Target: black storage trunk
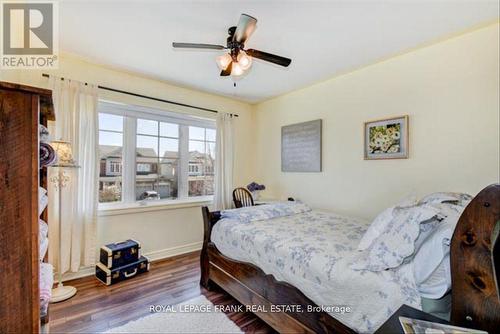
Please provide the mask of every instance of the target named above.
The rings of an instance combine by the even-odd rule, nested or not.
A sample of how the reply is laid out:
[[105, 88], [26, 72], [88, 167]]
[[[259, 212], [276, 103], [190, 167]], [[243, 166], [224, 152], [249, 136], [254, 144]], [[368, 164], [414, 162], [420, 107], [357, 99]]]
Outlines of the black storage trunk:
[[103, 264], [99, 262], [96, 266], [96, 271], [95, 275], [101, 282], [109, 286], [116, 283], [133, 277], [141, 273], [149, 271], [150, 264], [148, 258], [141, 256], [138, 260], [132, 263], [116, 268], [109, 269]]
[[139, 260], [140, 256], [140, 243], [131, 239], [129, 239], [123, 242], [110, 244], [101, 247], [100, 252], [100, 262], [109, 269], [123, 266], [127, 264], [133, 263]]

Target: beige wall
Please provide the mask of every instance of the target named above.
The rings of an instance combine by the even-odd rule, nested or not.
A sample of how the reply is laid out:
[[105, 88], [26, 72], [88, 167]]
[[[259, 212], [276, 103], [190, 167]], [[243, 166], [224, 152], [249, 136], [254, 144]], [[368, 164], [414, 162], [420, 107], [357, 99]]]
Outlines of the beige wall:
[[[260, 104], [256, 106], [257, 180], [268, 187], [265, 196], [297, 197], [314, 207], [330, 209], [338, 212], [369, 218], [401, 198], [411, 194], [419, 195], [436, 191], [459, 191], [474, 194], [488, 184], [499, 181], [499, 25], [491, 26], [381, 62]], [[316, 119], [323, 119], [323, 173], [281, 173], [280, 168], [280, 130], [281, 126]], [[410, 115], [410, 158], [405, 160], [363, 161], [363, 122], [399, 115]]]
[[[236, 121], [235, 158], [235, 169], [234, 180], [235, 184], [247, 184], [253, 177], [253, 162], [251, 158], [253, 154], [253, 118], [251, 105], [222, 97], [176, 86], [110, 68], [89, 63], [75, 56], [62, 54], [59, 71], [37, 71], [33, 70], [13, 71], [0, 71], [0, 80], [47, 88], [49, 80], [40, 75], [45, 72], [59, 76], [147, 95], [218, 110], [240, 114]], [[200, 206], [193, 206], [172, 209], [155, 210], [137, 213], [123, 212], [125, 214], [100, 216], [98, 222], [98, 247], [103, 244], [129, 238], [133, 238], [142, 242], [144, 253], [151, 255], [154, 259], [200, 248], [202, 237], [202, 220]], [[101, 90], [100, 98], [126, 103], [163, 108], [167, 110], [191, 113], [207, 117], [214, 117], [214, 114], [176, 106]], [[82, 273], [92, 273], [91, 269]]]

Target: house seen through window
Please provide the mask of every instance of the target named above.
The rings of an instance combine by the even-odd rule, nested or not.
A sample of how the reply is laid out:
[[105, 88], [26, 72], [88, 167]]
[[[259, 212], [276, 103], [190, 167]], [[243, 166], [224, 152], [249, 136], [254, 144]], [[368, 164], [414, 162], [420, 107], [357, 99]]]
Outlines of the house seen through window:
[[214, 191], [214, 173], [215, 151], [215, 129], [205, 128], [190, 126], [189, 129], [189, 172], [188, 176], [189, 192], [189, 196], [194, 196], [213, 195]]
[[173, 112], [163, 116], [157, 112], [149, 114], [142, 108], [138, 111], [133, 107], [100, 103], [99, 124], [100, 165], [99, 188], [99, 203], [120, 202], [167, 199], [172, 200], [192, 197], [213, 195], [214, 189], [215, 139], [215, 123], [211, 120], [192, 118], [182, 115], [177, 116]]
[[121, 201], [122, 197], [122, 177], [121, 172], [123, 144], [123, 125], [124, 117], [115, 115], [99, 113], [99, 150], [100, 164], [99, 187], [99, 202], [112, 202]]

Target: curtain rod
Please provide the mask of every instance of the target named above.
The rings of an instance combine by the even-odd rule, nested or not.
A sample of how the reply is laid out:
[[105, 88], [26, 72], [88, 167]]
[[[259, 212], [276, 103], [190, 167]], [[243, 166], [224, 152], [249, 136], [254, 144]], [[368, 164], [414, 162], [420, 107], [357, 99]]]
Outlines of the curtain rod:
[[[133, 96], [152, 100], [180, 106], [187, 107], [204, 111], [215, 113], [219, 113], [219, 111], [217, 110], [205, 108], [187, 104], [182, 103], [158, 98], [135, 93], [117, 89], [99, 85], [97, 87], [100, 89], [124, 94]], [[44, 73], [43, 72], [42, 77], [50, 78], [49, 74]], [[239, 115], [237, 114], [233, 114], [231, 113], [230, 115], [235, 117], [239, 117]], [[63, 76], [60, 80], [64, 80]], [[87, 85], [87, 83], [84, 84]]]

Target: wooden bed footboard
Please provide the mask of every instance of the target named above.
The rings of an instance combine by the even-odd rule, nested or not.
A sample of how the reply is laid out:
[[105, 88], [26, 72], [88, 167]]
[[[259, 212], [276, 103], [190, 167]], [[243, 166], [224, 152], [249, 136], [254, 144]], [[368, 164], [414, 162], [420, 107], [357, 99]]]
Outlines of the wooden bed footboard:
[[[490, 333], [496, 333], [500, 327], [500, 303], [493, 266], [493, 257], [498, 260], [499, 254], [493, 254], [492, 236], [495, 226], [500, 220], [500, 184], [494, 184], [483, 189], [470, 203], [462, 214], [453, 235], [451, 246], [451, 253], [450, 257], [452, 280], [452, 303], [451, 322], [455, 325], [488, 331]], [[496, 268], [498, 276], [500, 268]]]
[[[464, 211], [460, 218], [452, 238], [451, 247], [452, 301], [451, 323], [455, 325], [485, 330], [493, 334], [500, 326], [500, 302], [493, 271], [492, 235], [495, 225], [500, 219], [500, 183], [484, 188], [471, 202]], [[220, 253], [210, 239], [213, 226], [220, 220], [219, 211], [210, 212], [207, 207], [203, 207], [204, 233], [203, 246], [200, 259], [201, 263], [201, 285], [210, 290], [214, 282], [244, 305], [253, 305], [255, 314], [280, 333], [354, 333], [356, 332], [325, 312], [297, 312], [290, 310], [279, 312], [269, 312], [270, 309], [288, 305], [301, 305], [304, 311], [308, 306], [317, 307], [315, 303], [308, 298], [297, 288], [285, 282], [278, 281], [271, 275], [267, 275], [259, 268], [249, 263], [233, 260]], [[500, 254], [494, 254], [498, 258]]]
[[201, 255], [200, 256], [201, 277], [200, 284], [205, 288], [209, 289], [209, 280], [210, 276], [209, 269], [209, 263], [208, 246], [211, 242], [210, 240], [212, 228], [217, 222], [220, 218], [220, 214], [218, 211], [210, 212], [207, 206], [202, 207], [202, 211], [204, 226], [204, 236]]

